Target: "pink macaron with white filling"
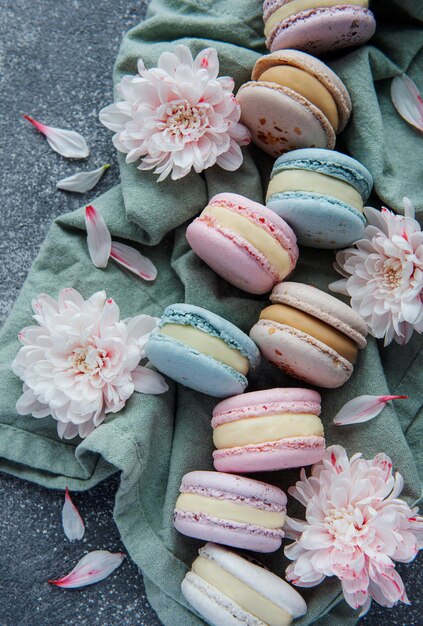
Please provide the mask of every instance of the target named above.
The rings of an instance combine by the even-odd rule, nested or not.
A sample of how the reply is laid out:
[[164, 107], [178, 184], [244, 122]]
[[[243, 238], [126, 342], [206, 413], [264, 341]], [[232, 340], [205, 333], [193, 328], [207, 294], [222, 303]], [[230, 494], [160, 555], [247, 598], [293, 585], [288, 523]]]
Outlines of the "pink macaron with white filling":
[[294, 269], [298, 259], [298, 249], [294, 232], [285, 221], [265, 206], [234, 193], [221, 193], [211, 198], [206, 208], [187, 228], [186, 237], [193, 251], [219, 275], [233, 285], [249, 293], [262, 294], [272, 289], [274, 285], [286, 278]]
[[257, 480], [225, 473], [209, 471], [193, 471], [183, 477], [180, 489], [180, 495], [176, 503], [174, 513], [174, 526], [180, 532], [188, 536], [243, 549], [266, 553], [275, 551], [280, 547], [284, 533], [282, 529], [285, 520], [287, 499], [285, 493], [279, 488]]
[[213, 452], [214, 466], [218, 471], [244, 473], [278, 470], [305, 466], [319, 462], [323, 458], [325, 447], [323, 426], [319, 417], [321, 409], [321, 399], [318, 392], [301, 388], [276, 388], [267, 390], [238, 395], [219, 403], [214, 409], [212, 421], [214, 445], [217, 449]]

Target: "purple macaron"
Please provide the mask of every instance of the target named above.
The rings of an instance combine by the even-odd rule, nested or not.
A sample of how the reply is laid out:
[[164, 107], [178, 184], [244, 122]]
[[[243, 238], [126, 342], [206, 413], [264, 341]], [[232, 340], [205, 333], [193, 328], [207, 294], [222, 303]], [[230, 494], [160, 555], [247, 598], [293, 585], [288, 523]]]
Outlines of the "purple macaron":
[[275, 551], [280, 547], [284, 533], [282, 529], [285, 520], [287, 499], [285, 493], [279, 488], [260, 481], [225, 473], [208, 471], [193, 471], [183, 477], [179, 497], [175, 505], [174, 518], [174, 526], [181, 533], [191, 537], [243, 549], [266, 553]]
[[369, 4], [368, 0], [349, 0], [343, 3], [339, 0], [265, 0], [263, 7], [263, 15], [265, 26], [266, 47], [271, 51], [275, 51], [290, 48], [301, 50], [317, 55], [331, 51], [361, 45], [368, 41], [375, 33], [376, 25], [374, 14], [368, 9]]

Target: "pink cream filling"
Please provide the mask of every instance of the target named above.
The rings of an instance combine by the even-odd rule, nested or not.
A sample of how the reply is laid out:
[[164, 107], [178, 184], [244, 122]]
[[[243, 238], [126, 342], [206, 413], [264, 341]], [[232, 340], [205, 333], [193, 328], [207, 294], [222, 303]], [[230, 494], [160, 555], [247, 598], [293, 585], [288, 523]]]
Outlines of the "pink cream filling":
[[319, 416], [321, 412], [321, 407], [319, 403], [309, 402], [301, 402], [271, 403], [236, 409], [214, 415], [211, 421], [212, 428], [215, 428], [223, 424], [244, 419], [258, 417], [268, 415], [288, 413], [311, 413]]

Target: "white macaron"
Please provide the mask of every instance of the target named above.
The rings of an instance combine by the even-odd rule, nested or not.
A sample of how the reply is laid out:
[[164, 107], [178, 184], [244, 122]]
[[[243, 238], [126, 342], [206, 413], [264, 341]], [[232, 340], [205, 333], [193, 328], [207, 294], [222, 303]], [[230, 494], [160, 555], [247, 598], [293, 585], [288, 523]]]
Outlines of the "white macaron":
[[181, 585], [182, 593], [195, 610], [212, 626], [289, 626], [292, 620], [305, 614], [307, 610], [306, 603], [298, 592], [286, 582], [273, 573], [233, 552], [225, 547], [208, 542], [199, 552], [199, 557], [193, 562], [191, 571], [187, 573]]

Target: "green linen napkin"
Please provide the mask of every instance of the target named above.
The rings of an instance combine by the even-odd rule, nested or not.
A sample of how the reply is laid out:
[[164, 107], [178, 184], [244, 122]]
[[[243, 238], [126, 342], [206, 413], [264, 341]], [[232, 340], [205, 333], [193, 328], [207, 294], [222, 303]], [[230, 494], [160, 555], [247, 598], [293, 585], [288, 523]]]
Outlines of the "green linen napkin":
[[[241, 292], [220, 279], [190, 251], [185, 238], [186, 223], [206, 205], [208, 197], [220, 191], [232, 191], [262, 201], [272, 163], [267, 156], [251, 146], [239, 171], [230, 173], [214, 167], [202, 175], [192, 174], [182, 181], [157, 183], [153, 174], [140, 171], [120, 158], [121, 184], [95, 201], [114, 237], [150, 246], [142, 249], [158, 267], [158, 277], [154, 284], [140, 282], [111, 262], [105, 271], [92, 266], [87, 252], [83, 209], [56, 219], [0, 336], [0, 469], [49, 487], [85, 490], [117, 471], [121, 471], [121, 483], [116, 497], [115, 520], [129, 554], [143, 571], [148, 598], [166, 626], [198, 626], [204, 622], [190, 610], [180, 591], [180, 583], [200, 544], [175, 532], [172, 525], [172, 513], [182, 474], [195, 469], [212, 469], [210, 415], [216, 400], [171, 383], [169, 393], [159, 396], [134, 394], [120, 413], [111, 416], [85, 440], [59, 441], [54, 420], [17, 416], [14, 405], [21, 393], [21, 381], [12, 373], [10, 365], [19, 348], [17, 331], [31, 323], [30, 299], [44, 291], [55, 297], [64, 286], [73, 286], [85, 297], [102, 288], [119, 304], [123, 318], [143, 312], [158, 316], [165, 306], [179, 300], [201, 305], [225, 317], [248, 332], [267, 300]], [[374, 44], [335, 58], [331, 63], [349, 87], [354, 107], [353, 118], [343, 138], [347, 149], [373, 172], [377, 192], [387, 205], [401, 210], [401, 197], [407, 193], [423, 216], [422, 138], [395, 114], [389, 99], [390, 77], [406, 70], [423, 90], [422, 31], [417, 20], [423, 19], [423, 8], [411, 0], [374, 3], [381, 23]], [[323, 415], [328, 443], [342, 443], [350, 454], [360, 451], [369, 459], [381, 450], [387, 452], [405, 479], [405, 495], [411, 503], [420, 499], [423, 456], [419, 446], [423, 431], [421, 415], [422, 381], [421, 337], [414, 337], [408, 346], [383, 349], [371, 338], [349, 382], [337, 391], [323, 391]], [[221, 74], [233, 75], [238, 86], [248, 79], [256, 57], [265, 52], [260, 1], [252, 0], [152, 0], [147, 21], [127, 33], [118, 56], [114, 78], [116, 84], [124, 73], [135, 73], [137, 59], [142, 56], [147, 66], [154, 66], [160, 53], [173, 47], [175, 41], [188, 44], [194, 53], [212, 44], [219, 52]], [[332, 626], [355, 623], [358, 617], [342, 600], [339, 583], [331, 579], [316, 588], [302, 591], [310, 609], [297, 625]], [[387, 407], [379, 418], [363, 425], [334, 428], [331, 418], [347, 400], [362, 394], [409, 394], [410, 400]], [[332, 252], [303, 249], [292, 280], [311, 283], [323, 289], [335, 278]], [[264, 363], [250, 389], [297, 385], [293, 380]], [[299, 476], [296, 470], [256, 476], [287, 489]], [[260, 559], [281, 575], [287, 563], [281, 551]], [[291, 501], [290, 513], [296, 513]]]

